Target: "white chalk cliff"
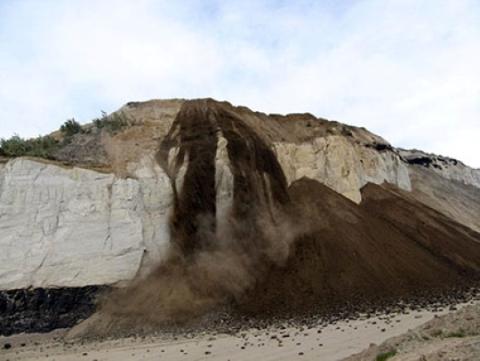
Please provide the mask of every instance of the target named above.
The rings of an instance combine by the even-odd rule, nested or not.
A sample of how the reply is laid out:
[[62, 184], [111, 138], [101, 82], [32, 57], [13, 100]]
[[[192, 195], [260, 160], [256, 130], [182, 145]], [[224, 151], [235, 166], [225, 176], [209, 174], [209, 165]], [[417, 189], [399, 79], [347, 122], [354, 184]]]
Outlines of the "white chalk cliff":
[[[32, 287], [51, 287], [114, 284], [131, 279], [157, 262], [167, 251], [169, 243], [168, 221], [172, 205], [172, 188], [167, 172], [155, 160], [156, 147], [169, 130], [182, 101], [153, 101], [129, 105], [121, 109], [135, 120], [134, 126], [114, 136], [102, 135], [102, 144], [112, 167], [101, 172], [76, 166], [67, 167], [55, 162], [23, 158], [12, 159], [0, 165], [0, 289], [12, 289]], [[342, 125], [321, 120], [321, 126], [330, 130], [326, 133], [310, 136], [307, 128], [304, 139], [291, 139], [281, 135], [282, 125], [274, 122], [262, 124], [257, 131], [272, 145], [289, 183], [304, 176], [317, 180], [356, 202], [361, 202], [360, 188], [369, 182], [380, 184], [386, 181], [408, 191], [412, 190], [411, 169], [422, 165], [409, 163], [416, 155], [391, 148], [384, 140], [364, 130], [351, 127], [347, 135], [334, 130]], [[233, 193], [233, 185], [225, 138], [219, 137], [216, 161], [217, 205], [220, 210], [227, 208]], [[437, 175], [480, 188], [480, 172], [449, 160], [448, 167], [442, 163], [442, 169], [435, 167], [431, 168]], [[242, 108], [238, 112], [245, 116], [248, 123], [265, 121], [268, 117]], [[176, 182], [181, 182], [184, 174], [180, 171]]]
[[142, 260], [144, 248], [143, 231], [143, 219], [144, 208], [138, 181], [130, 179], [120, 179], [111, 174], [104, 174], [80, 168], [65, 169], [59, 166], [23, 159], [15, 159], [5, 165], [1, 174], [0, 203], [0, 282], [3, 288], [23, 288], [31, 286], [79, 286], [94, 283], [102, 284], [133, 278]]

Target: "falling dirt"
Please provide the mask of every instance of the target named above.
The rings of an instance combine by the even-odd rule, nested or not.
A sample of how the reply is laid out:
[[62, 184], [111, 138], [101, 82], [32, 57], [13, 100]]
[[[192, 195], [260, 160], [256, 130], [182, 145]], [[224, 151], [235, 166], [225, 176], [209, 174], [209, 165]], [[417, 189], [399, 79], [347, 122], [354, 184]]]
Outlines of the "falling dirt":
[[[156, 159], [171, 179], [174, 208], [170, 218], [171, 248], [168, 258], [145, 278], [136, 280], [128, 287], [114, 291], [100, 304], [98, 313], [72, 331], [72, 336], [113, 335], [119, 333], [155, 330], [165, 324], [186, 322], [224, 305], [230, 305], [238, 312], [249, 315], [298, 314], [333, 305], [377, 301], [387, 298], [409, 297], [423, 291], [432, 294], [471, 282], [478, 276], [480, 269], [480, 235], [416, 201], [408, 198], [386, 186], [369, 185], [363, 191], [364, 202], [358, 205], [317, 182], [304, 178], [288, 187], [285, 176], [270, 144], [226, 103], [200, 100], [184, 102], [168, 134], [161, 142]], [[216, 153], [219, 137], [226, 138], [229, 165], [233, 178], [233, 200], [230, 208], [217, 215]]]
[[[89, 335], [96, 332], [107, 334], [119, 332], [123, 329], [140, 330], [150, 326], [174, 322], [184, 322], [226, 303], [238, 302], [247, 289], [254, 286], [271, 264], [281, 266], [287, 257], [289, 248], [300, 228], [292, 222], [291, 211], [286, 179], [271, 147], [223, 104], [209, 104], [209, 100], [186, 102], [178, 114], [167, 137], [162, 141], [157, 157], [158, 162], [170, 177], [174, 198], [174, 207], [170, 221], [172, 246], [168, 258], [145, 278], [135, 281], [127, 288], [116, 290], [100, 304], [100, 316], [86, 322], [83, 326], [88, 328]], [[233, 180], [233, 200], [231, 208], [219, 217], [216, 213], [215, 157], [218, 138], [220, 134], [228, 141], [227, 149]], [[185, 168], [181, 184], [177, 182], [182, 167]]]
[[[276, 157], [270, 146], [263, 140], [239, 117], [225, 105], [207, 100], [185, 102], [174, 122], [170, 131], [162, 143], [156, 159], [171, 178], [174, 197], [174, 210], [171, 221], [172, 239], [184, 255], [188, 256], [203, 248], [212, 246], [209, 242], [213, 241], [210, 233], [215, 233], [216, 206], [215, 159], [219, 134], [227, 140], [227, 148], [231, 171], [233, 175], [233, 206], [229, 213], [222, 216], [237, 220], [241, 219], [242, 227], [236, 227], [234, 236], [242, 241], [255, 239], [256, 244], [260, 242], [257, 221], [259, 215], [265, 212], [272, 214], [272, 223], [274, 209], [280, 209], [288, 203], [288, 198], [286, 178]], [[183, 165], [186, 166], [181, 189], [177, 189], [176, 180]], [[172, 162], [168, 161], [173, 149], [177, 153]]]

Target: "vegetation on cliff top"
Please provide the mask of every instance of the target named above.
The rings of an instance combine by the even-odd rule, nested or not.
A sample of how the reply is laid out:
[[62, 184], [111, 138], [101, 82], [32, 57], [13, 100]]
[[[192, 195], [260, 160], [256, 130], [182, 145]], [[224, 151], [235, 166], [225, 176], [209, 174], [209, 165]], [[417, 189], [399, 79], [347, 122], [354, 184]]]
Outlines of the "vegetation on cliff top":
[[38, 157], [48, 159], [55, 159], [55, 153], [63, 146], [70, 144], [76, 135], [88, 134], [94, 131], [105, 131], [110, 134], [114, 134], [126, 126], [131, 124], [130, 119], [122, 112], [113, 114], [109, 116], [102, 110], [102, 116], [93, 120], [93, 127], [83, 127], [73, 118], [66, 121], [60, 126], [60, 130], [62, 137], [59, 139], [50, 135], [44, 136], [40, 136], [33, 138], [24, 138], [16, 134], [7, 139], [3, 138], [0, 139], [0, 156], [9, 157], [16, 157], [27, 156]]
[[8, 139], [0, 139], [0, 155], [8, 157], [30, 156], [52, 159], [52, 154], [59, 147], [59, 142], [50, 136], [37, 137], [29, 139], [25, 139], [16, 134]]

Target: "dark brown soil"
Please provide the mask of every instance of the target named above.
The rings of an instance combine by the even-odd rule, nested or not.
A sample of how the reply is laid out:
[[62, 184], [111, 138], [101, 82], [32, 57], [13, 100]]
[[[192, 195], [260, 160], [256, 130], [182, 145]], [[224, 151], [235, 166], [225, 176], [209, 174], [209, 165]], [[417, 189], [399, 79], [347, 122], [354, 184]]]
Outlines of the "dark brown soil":
[[250, 313], [301, 312], [334, 305], [363, 302], [379, 302], [385, 299], [406, 298], [421, 293], [439, 294], [443, 291], [466, 284], [478, 275], [480, 268], [480, 235], [420, 203], [404, 197], [389, 186], [367, 185], [361, 193], [365, 201], [358, 205], [316, 181], [304, 178], [291, 185], [289, 193], [294, 205], [294, 216], [299, 217], [306, 226], [305, 231], [293, 245], [287, 263], [282, 267], [273, 265], [265, 278], [249, 291], [239, 308]]

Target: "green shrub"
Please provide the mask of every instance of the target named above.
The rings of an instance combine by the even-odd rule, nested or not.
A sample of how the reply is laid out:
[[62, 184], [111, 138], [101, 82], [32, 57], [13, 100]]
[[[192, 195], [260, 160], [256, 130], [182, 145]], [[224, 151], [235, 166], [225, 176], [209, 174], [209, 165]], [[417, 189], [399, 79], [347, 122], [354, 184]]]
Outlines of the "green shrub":
[[3, 137], [0, 141], [0, 145], [1, 153], [6, 156], [16, 156], [20, 154], [24, 154], [27, 150], [27, 145], [25, 140], [21, 138], [17, 135], [15, 135], [8, 139], [3, 139]]
[[50, 136], [40, 137], [28, 139], [24, 139], [17, 135], [15, 135], [8, 139], [0, 139], [0, 154], [10, 157], [31, 156], [45, 158], [49, 159], [53, 158], [53, 153], [58, 147], [58, 142]]
[[385, 361], [394, 356], [398, 353], [397, 352], [396, 350], [393, 350], [391, 351], [377, 355], [376, 360], [377, 361]]
[[466, 334], [464, 330], [461, 329], [455, 332], [451, 332], [446, 335], [447, 338], [461, 338], [466, 337]]
[[60, 127], [61, 132], [67, 137], [71, 137], [74, 135], [83, 131], [81, 125], [73, 118], [68, 120]]
[[114, 113], [109, 116], [106, 112], [102, 111], [102, 117], [93, 120], [94, 125], [99, 129], [104, 129], [110, 133], [114, 133], [126, 126], [130, 124], [129, 118], [122, 112], [118, 112]]

